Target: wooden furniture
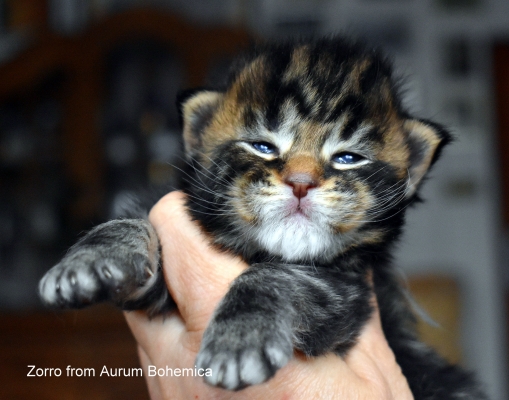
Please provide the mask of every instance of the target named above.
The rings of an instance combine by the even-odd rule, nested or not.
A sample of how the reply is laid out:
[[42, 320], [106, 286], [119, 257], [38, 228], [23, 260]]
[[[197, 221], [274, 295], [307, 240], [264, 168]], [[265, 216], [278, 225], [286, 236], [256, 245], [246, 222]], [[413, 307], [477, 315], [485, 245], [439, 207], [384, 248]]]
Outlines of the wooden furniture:
[[64, 165], [78, 195], [71, 205], [71, 218], [77, 226], [86, 221], [96, 220], [104, 200], [103, 174], [104, 164], [98, 112], [103, 92], [105, 57], [114, 46], [133, 38], [152, 38], [166, 44], [184, 66], [189, 87], [195, 87], [203, 84], [211, 62], [236, 52], [250, 41], [248, 34], [242, 29], [218, 27], [201, 27], [193, 25], [178, 17], [161, 11], [148, 9], [134, 9], [107, 18], [94, 25], [81, 36], [62, 37], [46, 29], [40, 30], [29, 48], [9, 63], [0, 67], [0, 101], [28, 92], [42, 79], [58, 70], [65, 74], [65, 86], [63, 92], [63, 131], [62, 142], [64, 153]]
[[[50, 400], [65, 399], [74, 400], [149, 399], [144, 377], [118, 377], [98, 376], [103, 367], [112, 368], [137, 368], [139, 364], [135, 342], [120, 311], [110, 306], [103, 305], [83, 310], [59, 313], [53, 312], [28, 312], [21, 314], [0, 314], [0, 321], [0, 389], [0, 399], [29, 399]], [[60, 368], [62, 373], [61, 377], [28, 377], [30, 364], [40, 368]], [[94, 368], [96, 377], [66, 377], [66, 369], [68, 365], [75, 368]]]
[[410, 280], [408, 286], [411, 293], [417, 303], [427, 315], [431, 321], [426, 321], [422, 318], [418, 318], [418, 329], [421, 339], [436, 350], [449, 361], [453, 363], [460, 363], [462, 360], [460, 341], [460, 315], [461, 311], [460, 302], [460, 289], [455, 280], [444, 276], [431, 276], [414, 277]]

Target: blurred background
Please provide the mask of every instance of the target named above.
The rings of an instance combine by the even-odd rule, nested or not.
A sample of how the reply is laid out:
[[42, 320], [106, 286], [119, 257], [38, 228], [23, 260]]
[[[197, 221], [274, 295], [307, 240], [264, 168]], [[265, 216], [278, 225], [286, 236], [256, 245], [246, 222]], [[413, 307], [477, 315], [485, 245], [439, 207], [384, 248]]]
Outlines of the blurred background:
[[451, 360], [477, 370], [493, 399], [507, 399], [507, 336], [509, 273], [509, 2], [503, 0], [73, 0], [0, 0], [0, 382], [0, 398], [77, 399], [148, 398], [143, 378], [26, 378], [28, 364], [40, 367], [137, 367], [136, 348], [120, 312], [105, 305], [78, 312], [54, 313], [42, 309], [35, 292], [38, 280], [64, 253], [82, 232], [114, 215], [128, 194], [140, 186], [172, 183], [180, 154], [180, 134], [174, 100], [178, 89], [200, 86], [224, 78], [231, 57], [255, 38], [277, 38], [347, 32], [385, 49], [392, 56], [405, 83], [405, 104], [418, 115], [447, 125], [458, 138], [435, 168], [422, 196], [428, 201], [408, 213], [409, 222], [396, 260], [416, 300], [437, 324], [420, 324], [423, 337]]

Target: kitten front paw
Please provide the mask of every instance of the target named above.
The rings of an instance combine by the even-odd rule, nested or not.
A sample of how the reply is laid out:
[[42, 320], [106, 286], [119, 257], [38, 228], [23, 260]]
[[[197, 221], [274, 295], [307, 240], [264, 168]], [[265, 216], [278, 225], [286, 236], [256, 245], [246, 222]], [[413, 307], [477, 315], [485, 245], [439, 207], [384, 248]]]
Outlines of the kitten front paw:
[[251, 385], [260, 384], [273, 376], [277, 370], [286, 365], [292, 356], [293, 350], [290, 330], [275, 326], [268, 330], [266, 326], [252, 327], [233, 322], [218, 324], [213, 321], [203, 336], [202, 345], [196, 361], [197, 368], [210, 369], [210, 376], [205, 376], [206, 382], [211, 385], [220, 387], [230, 390], [239, 390]]
[[[39, 283], [39, 293], [43, 302], [50, 307], [69, 308], [79, 308], [103, 300], [129, 296], [136, 288], [132, 285], [139, 286], [150, 277], [151, 271], [148, 258], [136, 252], [130, 259], [120, 259], [106, 256], [101, 252], [86, 248], [77, 251], [68, 256], [46, 273]], [[143, 274], [143, 270], [146, 276], [132, 276]]]
[[[79, 308], [99, 301], [110, 300], [121, 307], [130, 306], [125, 309], [133, 309], [133, 306], [150, 303], [150, 297], [158, 296], [153, 291], [162, 288], [154, 285], [160, 282], [159, 265], [159, 243], [155, 231], [148, 221], [139, 219], [123, 219], [110, 221], [94, 228], [76, 243], [59, 263], [47, 272], [39, 284], [39, 293], [42, 300], [48, 306], [64, 308]], [[167, 290], [163, 289], [162, 300], [167, 298]], [[146, 300], [144, 304], [141, 300]]]

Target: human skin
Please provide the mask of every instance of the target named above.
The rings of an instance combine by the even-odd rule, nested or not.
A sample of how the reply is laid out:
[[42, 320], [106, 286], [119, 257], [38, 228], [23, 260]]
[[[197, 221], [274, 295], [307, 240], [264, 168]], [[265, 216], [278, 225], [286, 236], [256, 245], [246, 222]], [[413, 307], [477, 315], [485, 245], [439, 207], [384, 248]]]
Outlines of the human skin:
[[[150, 364], [160, 368], [193, 368], [203, 333], [217, 304], [226, 293], [231, 282], [248, 267], [241, 259], [211, 247], [207, 238], [196, 223], [191, 220], [185, 209], [185, 195], [180, 192], [172, 192], [161, 199], [151, 211], [149, 218], [158, 233], [162, 247], [163, 266], [166, 282], [170, 292], [179, 309], [169, 315], [149, 319], [143, 311], [126, 312], [125, 316], [137, 342], [140, 359], [144, 372]], [[413, 398], [407, 382], [383, 333], [375, 298], [373, 295], [374, 313], [361, 332], [357, 343], [344, 358], [331, 354], [312, 358], [308, 358], [299, 353], [269, 381], [237, 392], [232, 392], [209, 386], [199, 377], [149, 377], [145, 375], [150, 395], [152, 400], [223, 399], [240, 400], [295, 399], [407, 400]]]

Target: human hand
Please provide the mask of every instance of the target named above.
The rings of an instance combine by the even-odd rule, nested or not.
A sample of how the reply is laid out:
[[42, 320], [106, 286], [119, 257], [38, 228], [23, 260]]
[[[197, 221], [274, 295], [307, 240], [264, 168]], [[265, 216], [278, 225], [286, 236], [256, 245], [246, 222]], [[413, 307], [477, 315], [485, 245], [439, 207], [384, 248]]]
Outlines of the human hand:
[[[158, 233], [162, 246], [163, 264], [167, 286], [179, 309], [168, 316], [150, 319], [141, 311], [125, 313], [127, 321], [137, 341], [141, 364], [145, 373], [149, 364], [159, 368], [193, 368], [203, 333], [217, 304], [226, 293], [231, 282], [248, 267], [241, 259], [213, 249], [196, 223], [192, 222], [184, 207], [185, 196], [180, 192], [172, 192], [159, 201], [150, 213], [150, 220]], [[186, 376], [175, 377], [162, 376], [146, 377], [151, 399], [229, 399], [233, 400], [252, 399], [359, 399], [402, 400], [413, 399], [407, 382], [384, 336], [376, 303], [373, 295], [375, 312], [363, 329], [356, 344], [344, 358], [331, 354], [309, 359], [299, 353], [269, 381], [237, 392], [232, 392], [209, 386], [200, 377]]]

